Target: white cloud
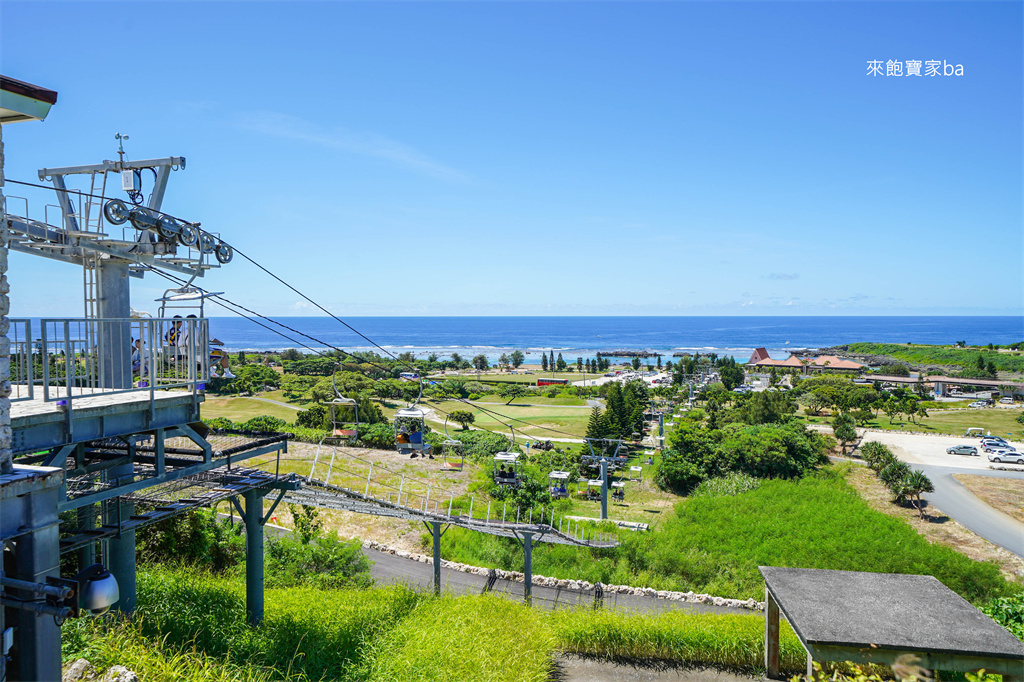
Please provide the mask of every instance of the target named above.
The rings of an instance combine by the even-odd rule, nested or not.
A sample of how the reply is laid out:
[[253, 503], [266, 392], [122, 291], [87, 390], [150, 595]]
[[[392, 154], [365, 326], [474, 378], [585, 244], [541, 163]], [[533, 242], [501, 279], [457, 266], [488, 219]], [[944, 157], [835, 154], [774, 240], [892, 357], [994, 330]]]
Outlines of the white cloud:
[[341, 128], [325, 128], [295, 116], [274, 112], [263, 111], [244, 114], [239, 117], [238, 124], [241, 128], [258, 133], [311, 143], [356, 154], [387, 160], [433, 178], [451, 181], [461, 181], [466, 179], [463, 173], [435, 161], [412, 147], [382, 135], [368, 132], [354, 132]]

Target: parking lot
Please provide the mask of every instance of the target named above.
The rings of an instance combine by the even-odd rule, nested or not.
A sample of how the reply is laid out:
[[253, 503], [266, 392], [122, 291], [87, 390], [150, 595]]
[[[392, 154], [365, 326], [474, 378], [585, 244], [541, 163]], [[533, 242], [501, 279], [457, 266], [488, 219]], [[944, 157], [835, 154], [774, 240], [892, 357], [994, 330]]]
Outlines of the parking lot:
[[[987, 453], [981, 452], [979, 438], [898, 433], [886, 431], [871, 431], [864, 434], [862, 442], [877, 441], [886, 445], [902, 460], [911, 463], [961, 468], [968, 470], [989, 470], [991, 464], [987, 458]], [[955, 445], [970, 445], [979, 449], [979, 456], [956, 455], [947, 454], [946, 449]], [[1019, 452], [1024, 451], [1024, 443], [1017, 441], [1009, 441], [1010, 446]], [[1004, 464], [995, 466], [1003, 466], [1024, 471], [1024, 467]]]

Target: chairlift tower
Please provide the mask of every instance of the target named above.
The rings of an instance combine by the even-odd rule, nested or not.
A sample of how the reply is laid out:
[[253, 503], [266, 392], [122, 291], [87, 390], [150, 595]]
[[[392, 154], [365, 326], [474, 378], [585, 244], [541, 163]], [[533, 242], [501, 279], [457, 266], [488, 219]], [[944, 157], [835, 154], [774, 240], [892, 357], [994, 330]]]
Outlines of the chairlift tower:
[[[91, 598], [81, 608], [98, 615], [110, 607], [131, 612], [135, 603], [135, 531], [151, 523], [226, 499], [244, 498], [247, 540], [247, 611], [251, 622], [260, 622], [263, 614], [262, 555], [263, 497], [273, 489], [282, 494], [299, 486], [294, 477], [239, 467], [239, 461], [287, 450], [287, 436], [210, 431], [199, 421], [203, 390], [210, 377], [207, 319], [131, 318], [130, 281], [156, 269], [186, 277], [185, 295], [198, 290], [193, 280], [233, 259], [232, 248], [195, 222], [178, 219], [161, 207], [171, 171], [185, 167], [184, 157], [125, 161], [124, 135], [118, 134], [119, 160], [92, 165], [40, 169], [38, 178], [52, 182], [57, 201], [33, 212], [28, 198], [0, 195], [0, 330], [0, 455], [0, 644], [0, 680], [60, 680], [60, 623], [79, 610], [67, 600]], [[6, 272], [7, 248], [82, 267], [85, 316], [81, 319], [7, 320]], [[44, 119], [57, 96], [54, 92], [0, 76], [0, 123]], [[60, 555], [76, 552], [81, 571], [74, 589], [60, 577]], [[89, 191], [70, 190], [67, 179], [86, 175]], [[142, 178], [152, 172], [154, 182], [147, 202], [142, 204]], [[118, 179], [128, 201], [112, 196], [111, 173]], [[75, 512], [77, 523], [62, 522], [61, 512]], [[0, 146], [0, 190], [4, 187], [2, 146]], [[98, 552], [109, 571], [93, 564]]]

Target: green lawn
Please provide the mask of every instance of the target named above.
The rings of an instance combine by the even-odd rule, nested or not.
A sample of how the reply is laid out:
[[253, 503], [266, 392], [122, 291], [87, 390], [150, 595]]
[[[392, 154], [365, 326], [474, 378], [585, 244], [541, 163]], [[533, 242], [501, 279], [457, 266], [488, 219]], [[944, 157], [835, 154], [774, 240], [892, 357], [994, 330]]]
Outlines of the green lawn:
[[[997, 435], [1004, 436], [1011, 432], [1016, 439], [1024, 433], [1024, 427], [1015, 420], [1022, 411], [1013, 409], [983, 408], [981, 409], [966, 409], [933, 414], [926, 418], [917, 418], [915, 423], [903, 418], [898, 418], [892, 422], [883, 414], [867, 423], [869, 429], [919, 431], [925, 433], [937, 433], [955, 435], [963, 435], [969, 427], [978, 427]], [[811, 424], [831, 424], [831, 417], [814, 417], [799, 415], [799, 418]]]
[[[587, 402], [585, 399], [567, 396], [560, 396], [551, 398], [540, 395], [526, 395], [513, 400], [511, 404], [550, 405], [577, 406], [586, 406]], [[505, 405], [509, 400], [493, 394], [489, 394], [473, 402], [492, 403], [497, 406]]]
[[[476, 419], [474, 427], [508, 433], [508, 427], [503, 424], [507, 418], [522, 420], [527, 423], [516, 421], [509, 422], [516, 430], [518, 438], [581, 438], [585, 435], [590, 412], [589, 410], [556, 405], [537, 407], [521, 407], [497, 404], [486, 409], [499, 413], [501, 417], [486, 413], [479, 407], [456, 401], [425, 401], [425, 405], [447, 412], [458, 410], [467, 410], [473, 412]], [[444, 420], [444, 414], [439, 412], [440, 419]]]
[[202, 418], [207, 419], [226, 417], [237, 423], [243, 422], [257, 416], [266, 415], [277, 417], [291, 424], [295, 421], [298, 410], [246, 397], [233, 398], [213, 397], [207, 397], [201, 408]]
[[533, 374], [483, 373], [478, 376], [475, 372], [467, 372], [457, 375], [450, 372], [446, 375], [433, 375], [429, 378], [433, 380], [440, 380], [457, 377], [470, 381], [479, 381], [483, 383], [521, 383], [535, 386], [538, 378], [546, 378], [567, 379], [572, 382], [588, 379], [592, 380], [603, 376], [603, 374], [591, 374], [571, 372], [544, 372], [538, 371]]

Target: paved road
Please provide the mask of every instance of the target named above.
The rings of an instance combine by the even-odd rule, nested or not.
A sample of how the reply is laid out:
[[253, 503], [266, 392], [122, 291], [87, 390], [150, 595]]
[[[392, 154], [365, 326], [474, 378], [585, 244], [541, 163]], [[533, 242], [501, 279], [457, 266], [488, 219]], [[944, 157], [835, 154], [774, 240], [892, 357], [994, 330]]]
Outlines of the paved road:
[[934, 484], [935, 492], [921, 496], [927, 501], [970, 530], [1024, 559], [1024, 524], [994, 509], [972, 493], [952, 476], [957, 473], [1024, 480], [1024, 471], [1018, 472], [987, 470], [971, 470], [966, 472], [964, 468], [919, 464], [910, 465], [924, 472]]
[[[416, 588], [431, 589], [433, 584], [433, 566], [364, 547], [363, 553], [375, 562], [370, 572], [378, 584], [404, 583]], [[700, 613], [717, 613], [752, 614], [751, 610], [674, 601], [641, 596], [617, 594], [605, 594], [604, 607], [652, 613], [679, 610]], [[533, 585], [532, 592], [534, 605], [548, 609], [578, 606], [592, 607], [594, 602], [593, 593]], [[442, 585], [445, 590], [457, 594], [481, 594], [487, 582], [487, 577], [455, 571], [442, 566]], [[514, 599], [522, 599], [524, 584], [499, 579], [492, 590], [496, 593], [505, 594]]]

